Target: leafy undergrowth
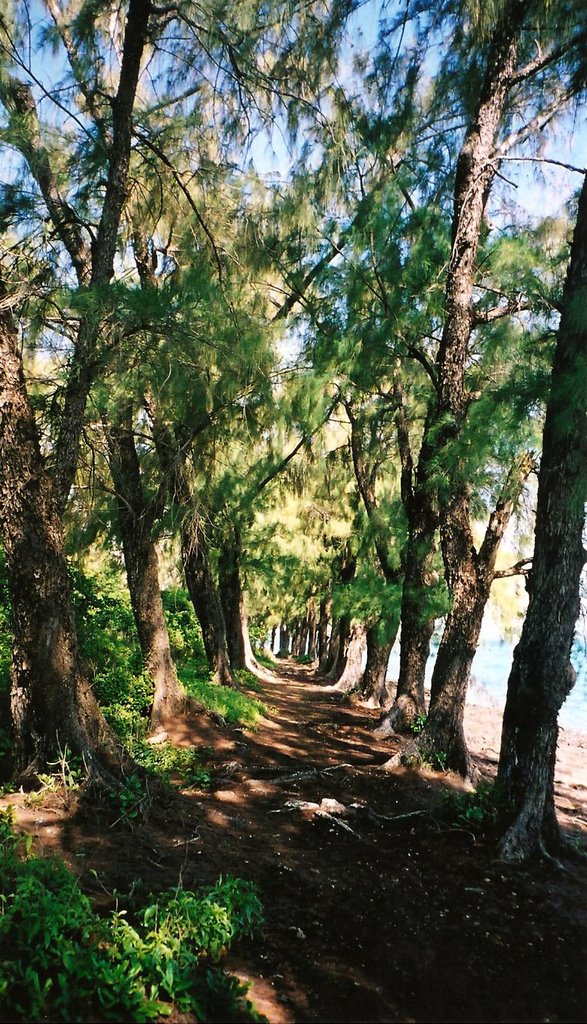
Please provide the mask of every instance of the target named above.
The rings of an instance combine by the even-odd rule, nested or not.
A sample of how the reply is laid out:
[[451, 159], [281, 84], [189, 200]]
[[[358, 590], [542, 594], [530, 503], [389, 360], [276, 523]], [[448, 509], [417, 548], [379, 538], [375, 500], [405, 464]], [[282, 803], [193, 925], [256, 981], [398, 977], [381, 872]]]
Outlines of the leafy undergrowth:
[[[83, 655], [92, 677], [93, 686], [105, 716], [140, 765], [157, 773], [178, 771], [184, 774], [196, 771], [198, 765], [179, 763], [180, 754], [168, 748], [163, 752], [153, 752], [145, 743], [153, 694], [153, 681], [144, 671], [128, 594], [118, 572], [104, 572], [96, 576], [88, 576], [76, 571], [74, 575], [74, 596]], [[186, 592], [180, 589], [171, 589], [162, 593], [172, 652], [180, 680], [187, 693], [206, 710], [219, 715], [230, 725], [254, 728], [266, 709], [262, 702], [249, 694], [213, 683], [204, 651], [200, 627]], [[255, 677], [244, 671], [238, 678], [239, 685], [249, 690], [258, 689]]]
[[266, 707], [261, 701], [238, 690], [219, 685], [202, 676], [197, 664], [187, 661], [178, 666], [178, 674], [187, 693], [208, 710], [212, 711], [219, 715], [230, 725], [240, 725], [250, 728], [255, 728], [261, 716], [266, 713]]
[[192, 1015], [199, 1021], [263, 1021], [248, 999], [246, 987], [222, 970], [218, 962], [234, 941], [257, 932], [264, 917], [254, 884], [230, 876], [198, 894], [177, 887], [154, 896], [139, 910], [119, 906], [107, 916], [100, 917], [66, 865], [58, 859], [32, 855], [30, 838], [14, 834], [11, 810], [0, 813], [0, 1019], [6, 1021], [43, 1020], [77, 1022], [119, 1021], [140, 1022], [157, 1021], [174, 1011]]

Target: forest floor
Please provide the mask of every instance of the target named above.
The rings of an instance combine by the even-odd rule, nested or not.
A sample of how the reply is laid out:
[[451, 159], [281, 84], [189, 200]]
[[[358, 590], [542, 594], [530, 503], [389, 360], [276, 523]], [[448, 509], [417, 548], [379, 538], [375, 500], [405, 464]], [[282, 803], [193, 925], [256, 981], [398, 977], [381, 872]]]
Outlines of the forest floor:
[[[206, 715], [168, 727], [173, 743], [204, 749], [215, 776], [210, 790], [160, 790], [141, 819], [129, 824], [115, 820], [112, 810], [87, 798], [50, 794], [37, 804], [21, 793], [3, 797], [1, 805], [14, 804], [18, 826], [33, 834], [36, 852], [57, 853], [76, 871], [86, 892], [110, 906], [116, 892], [155, 892], [180, 883], [191, 890], [230, 874], [256, 881], [267, 918], [262, 935], [227, 955], [226, 969], [251, 982], [250, 999], [272, 1024], [298, 1022], [569, 1022], [586, 1020], [586, 865], [577, 861], [520, 868], [498, 862], [493, 842], [481, 838], [453, 812], [446, 813], [446, 795], [464, 791], [459, 778], [430, 770], [383, 771], [382, 766], [399, 747], [399, 739], [376, 741], [372, 731], [378, 714], [353, 699], [340, 700], [302, 668], [286, 661], [264, 676], [262, 698], [271, 709], [256, 731], [230, 729]], [[561, 822], [569, 837], [584, 845], [587, 838], [587, 736], [562, 733], [555, 788]], [[467, 708], [467, 735], [478, 768], [488, 779], [496, 773], [500, 717], [489, 708]]]

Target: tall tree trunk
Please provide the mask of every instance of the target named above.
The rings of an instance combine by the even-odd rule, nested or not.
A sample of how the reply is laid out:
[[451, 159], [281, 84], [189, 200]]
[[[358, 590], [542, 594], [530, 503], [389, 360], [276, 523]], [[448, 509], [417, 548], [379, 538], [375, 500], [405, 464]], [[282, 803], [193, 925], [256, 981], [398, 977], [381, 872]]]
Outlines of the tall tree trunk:
[[4, 282], [0, 280], [0, 537], [5, 553], [12, 610], [14, 640], [11, 679], [11, 707], [15, 771], [20, 775], [40, 771], [68, 745], [72, 752], [83, 756], [91, 773], [99, 774], [101, 757], [114, 754], [114, 742], [82, 669], [72, 611], [71, 593], [63, 544], [62, 528], [51, 483], [44, 469], [34, 414], [29, 400], [21, 361], [19, 341]]
[[[473, 296], [476, 273], [476, 260], [486, 204], [499, 161], [495, 151], [506, 101], [514, 76], [518, 38], [527, 6], [526, 0], [512, 0], [500, 15], [489, 46], [486, 69], [475, 112], [458, 158], [455, 179], [451, 258], [447, 270], [444, 324], [435, 367], [436, 395], [430, 407], [418, 464], [416, 483], [407, 507], [410, 535], [406, 560], [406, 599], [411, 606], [409, 610], [402, 608], [402, 651], [406, 672], [400, 669], [397, 706], [403, 698], [399, 688], [404, 687], [409, 663], [415, 659], [419, 679], [413, 672], [409, 675], [411, 691], [407, 696], [409, 713], [413, 716], [423, 711], [423, 673], [433, 624], [423, 621], [422, 612], [413, 604], [422, 594], [426, 573], [416, 560], [430, 558], [433, 541], [432, 525], [437, 485], [431, 486], [440, 466], [448, 485], [438, 504], [438, 521], [448, 584], [456, 583], [449, 566], [469, 557], [471, 532], [466, 469], [456, 451], [470, 403], [466, 382], [471, 336], [476, 325]], [[463, 599], [466, 605], [471, 574], [466, 567], [463, 571]], [[382, 729], [389, 728], [397, 717], [395, 706], [382, 724]], [[455, 698], [455, 722], [462, 713], [460, 692]], [[442, 658], [440, 668], [449, 668], [455, 662]], [[401, 455], [401, 417], [397, 427]], [[408, 579], [411, 566], [416, 577], [413, 581]], [[454, 622], [457, 634], [459, 618], [455, 613]], [[461, 750], [460, 763], [468, 763]], [[463, 649], [462, 668], [468, 656]], [[405, 468], [402, 454], [402, 477]]]
[[195, 612], [201, 627], [205, 652], [215, 680], [223, 685], [235, 686], [235, 681], [231, 669], [226, 636], [226, 628], [219, 595], [210, 564], [207, 541], [201, 517], [195, 505], [185, 465], [186, 451], [182, 451], [170, 429], [162, 420], [152, 396], [144, 396], [144, 404], [152, 425], [153, 436], [164, 479], [167, 483], [171, 498], [181, 517], [181, 555], [186, 583]]
[[131, 404], [129, 403], [112, 425], [103, 420], [111, 474], [116, 494], [118, 519], [130, 597], [145, 668], [154, 681], [154, 694], [151, 712], [151, 728], [153, 732], [164, 725], [165, 719], [181, 713], [185, 708], [186, 699], [178, 680], [172, 656], [159, 583], [158, 554], [151, 535], [156, 511], [156, 503], [145, 498], [142, 485], [140, 465], [134, 441]]
[[376, 623], [367, 628], [366, 641], [367, 658], [361, 687], [362, 697], [371, 707], [383, 707], [388, 697], [387, 672], [390, 654], [396, 638], [382, 639], [384, 628], [381, 623]]
[[448, 582], [452, 597], [451, 608], [447, 618], [432, 677], [430, 707], [425, 727], [418, 740], [418, 745], [425, 755], [442, 755], [444, 765], [466, 777], [471, 774], [470, 756], [465, 741], [463, 725], [464, 708], [472, 663], [477, 647], [484, 613], [495, 574], [495, 564], [499, 546], [518, 500], [522, 487], [534, 465], [532, 457], [527, 453], [513, 465], [504, 484], [500, 498], [490, 518], [481, 548], [476, 552], [468, 520], [460, 524], [460, 538], [465, 541], [464, 547], [456, 544], [455, 538], [445, 552]]
[[507, 829], [499, 845], [502, 858], [516, 862], [544, 852], [556, 852], [562, 844], [554, 807], [554, 779], [559, 711], [576, 678], [569, 659], [580, 605], [580, 576], [585, 560], [582, 539], [587, 488], [587, 319], [587, 177], [584, 178], [565, 288], [544, 429], [537, 504], [534, 553], [529, 588], [529, 604], [520, 642], [515, 650], [504, 715], [498, 778], [507, 811]]
[[241, 547], [240, 531], [236, 525], [232, 525], [223, 542], [218, 565], [219, 595], [225, 622], [227, 645], [232, 670], [244, 669], [251, 666], [247, 665], [246, 622], [246, 617], [240, 571]]
[[331, 612], [331, 598], [328, 596], [322, 598], [320, 602], [320, 607], [317, 634], [317, 647], [318, 665], [317, 672], [322, 675], [325, 671], [328, 655], [328, 628]]
[[184, 515], [181, 526], [181, 541], [182, 559], [187, 587], [198, 619], [200, 623], [205, 651], [216, 682], [229, 686], [235, 686], [235, 681], [232, 673], [226, 638], [226, 629], [219, 596], [210, 565], [206, 540], [200, 517], [196, 510], [189, 510]]

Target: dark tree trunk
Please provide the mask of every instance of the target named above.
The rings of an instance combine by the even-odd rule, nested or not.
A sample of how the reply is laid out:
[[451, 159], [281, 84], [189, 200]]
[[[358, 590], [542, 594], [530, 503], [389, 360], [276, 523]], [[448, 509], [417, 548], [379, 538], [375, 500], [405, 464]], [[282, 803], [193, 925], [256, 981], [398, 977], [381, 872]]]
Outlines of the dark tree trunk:
[[154, 694], [151, 715], [151, 730], [155, 731], [164, 725], [165, 719], [175, 716], [185, 710], [185, 696], [178, 681], [172, 656], [159, 583], [158, 554], [151, 535], [156, 511], [155, 504], [146, 499], [143, 490], [140, 466], [133, 435], [132, 408], [130, 403], [119, 417], [115, 425], [104, 424], [111, 474], [116, 494], [119, 527], [121, 536], [129, 593], [145, 667], [154, 682]]
[[381, 639], [382, 628], [380, 623], [376, 623], [367, 629], [366, 640], [367, 658], [361, 688], [363, 699], [372, 707], [383, 707], [388, 699], [387, 669], [392, 648], [395, 641], [395, 636], [391, 639]]
[[282, 658], [286, 658], [289, 656], [290, 638], [290, 634], [288, 626], [286, 624], [282, 623], [280, 627], [280, 638], [278, 656]]
[[185, 466], [185, 451], [182, 451], [170, 429], [161, 419], [152, 396], [145, 396], [144, 403], [152, 425], [154, 439], [163, 475], [173, 502], [181, 515], [181, 551], [185, 580], [195, 612], [201, 627], [205, 652], [215, 680], [223, 685], [235, 686], [235, 681], [231, 669], [226, 636], [226, 628], [219, 595], [210, 564], [207, 542], [200, 514], [196, 508]]
[[226, 629], [226, 639], [231, 668], [235, 670], [247, 668], [247, 655], [245, 635], [246, 627], [246, 619], [240, 571], [241, 547], [240, 531], [234, 525], [225, 537], [218, 564], [219, 593]]
[[[396, 705], [382, 723], [382, 728], [398, 728], [398, 717], [402, 726], [423, 710], [423, 672], [433, 625], [413, 602], [421, 602], [427, 573], [417, 561], [429, 558], [433, 541], [433, 518], [439, 523], [447, 581], [459, 586], [447, 562], [463, 559], [463, 611], [455, 611], [449, 636], [453, 636], [461, 654], [445, 660], [444, 655], [439, 666], [461, 673], [461, 687], [471, 655], [461, 635], [467, 603], [472, 613], [475, 602], [469, 593], [472, 574], [466, 566], [471, 559], [469, 500], [465, 468], [454, 445], [459, 440], [470, 402], [466, 381], [471, 336], [476, 324], [473, 296], [477, 255], [485, 208], [499, 161], [495, 153], [503, 112], [515, 69], [518, 36], [528, 5], [522, 0], [513, 0], [498, 21], [489, 48], [486, 69], [474, 115], [458, 158], [455, 179], [451, 259], [447, 270], [444, 325], [435, 367], [437, 394], [430, 408], [418, 464], [416, 484], [406, 505], [410, 535], [406, 560], [405, 600], [411, 607], [402, 609], [402, 660]], [[454, 714], [438, 706], [438, 716], [455, 734], [455, 762], [463, 767], [468, 763], [458, 725], [464, 699], [456, 683]], [[439, 465], [448, 484], [438, 503], [438, 518], [431, 516], [436, 504], [432, 480], [439, 477]], [[403, 475], [411, 475], [411, 458], [408, 467], [402, 453], [401, 417], [397, 424]], [[404, 698], [408, 705], [407, 722], [397, 710]], [[435, 727], [433, 721], [428, 729], [431, 738]], [[451, 700], [448, 690], [442, 702]], [[410, 689], [404, 697], [403, 689], [408, 684]]]
[[5, 553], [12, 610], [14, 640], [11, 679], [11, 707], [15, 770], [18, 775], [31, 774], [42, 769], [68, 746], [73, 753], [82, 754], [91, 773], [100, 774], [99, 761], [114, 752], [114, 741], [96, 702], [81, 665], [73, 617], [69, 579], [63, 545], [62, 529], [51, 484], [43, 466], [34, 414], [28, 396], [21, 362], [19, 341], [4, 283], [0, 281], [0, 405], [0, 537]]
[[184, 513], [181, 528], [181, 545], [183, 566], [187, 586], [198, 619], [200, 623], [205, 651], [216, 682], [233, 687], [235, 683], [232, 673], [226, 638], [226, 629], [219, 596], [210, 565], [206, 540], [199, 515], [194, 509]]
[[346, 653], [344, 669], [336, 684], [336, 689], [345, 692], [351, 692], [359, 689], [363, 676], [363, 658], [366, 646], [366, 630], [364, 624], [355, 624], [350, 630]]
[[328, 641], [328, 626], [330, 621], [331, 609], [331, 597], [323, 597], [320, 602], [320, 607], [317, 634], [317, 648], [318, 664], [317, 673], [322, 674], [325, 672], [327, 663], [329, 646]]
[[[449, 544], [443, 536], [443, 551], [452, 600], [433, 672], [429, 712], [425, 727], [418, 740], [418, 745], [425, 755], [442, 755], [444, 765], [466, 777], [471, 774], [471, 762], [464, 735], [463, 722], [464, 708], [472, 663], [477, 647], [484, 613], [495, 574], [495, 563], [500, 544], [520, 495], [521, 489], [535, 463], [529, 455], [524, 455], [511, 469], [504, 484], [500, 498], [490, 517], [484, 540], [478, 553], [475, 548], [468, 520], [468, 510], [465, 501], [455, 495], [455, 503], [460, 505], [466, 520], [461, 522], [458, 534], [451, 537]], [[454, 509], [450, 516], [454, 522]]]
[[517, 861], [560, 849], [561, 839], [554, 806], [554, 777], [559, 711], [576, 678], [569, 659], [580, 605], [580, 577], [585, 558], [582, 540], [585, 502], [587, 498], [587, 433], [584, 426], [587, 410], [587, 326], [584, 314], [587, 307], [587, 176], [583, 183], [564, 294], [544, 429], [537, 504], [534, 554], [529, 585], [529, 604], [520, 642], [515, 650], [504, 716], [498, 778], [508, 812], [507, 829], [499, 847], [502, 858]]
[[410, 502], [406, 505], [409, 527], [409, 535], [404, 557], [404, 578], [401, 603], [400, 667], [397, 690], [393, 705], [380, 721], [375, 734], [384, 737], [394, 732], [409, 732], [415, 720], [425, 713], [425, 673], [435, 621], [434, 612], [429, 608], [428, 590], [436, 585], [436, 576], [433, 569], [435, 546], [436, 515], [429, 491], [422, 479], [426, 461], [421, 457], [418, 469], [419, 479]]
[[274, 655], [276, 651], [277, 626], [273, 626], [271, 631], [270, 642], [270, 650]]
[[335, 625], [331, 639], [331, 647], [329, 655], [329, 662], [330, 666], [325, 673], [325, 678], [332, 682], [336, 682], [340, 679], [344, 672], [346, 665], [348, 645], [351, 631], [351, 620], [350, 616], [345, 614], [340, 617]]

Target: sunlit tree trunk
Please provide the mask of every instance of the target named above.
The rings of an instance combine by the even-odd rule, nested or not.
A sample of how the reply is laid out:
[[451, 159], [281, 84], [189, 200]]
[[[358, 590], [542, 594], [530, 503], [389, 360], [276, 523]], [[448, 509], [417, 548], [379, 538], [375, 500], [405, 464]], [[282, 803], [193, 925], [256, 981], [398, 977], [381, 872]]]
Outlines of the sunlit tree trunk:
[[518, 861], [543, 852], [556, 852], [562, 844], [554, 807], [554, 782], [559, 710], [576, 680], [569, 658], [580, 604], [580, 577], [586, 557], [582, 542], [587, 483], [587, 182], [584, 178], [565, 289], [545, 421], [537, 503], [534, 552], [529, 587], [529, 604], [520, 641], [514, 653], [503, 723], [498, 779], [507, 812], [507, 828], [499, 846], [503, 859]]
[[344, 669], [336, 683], [336, 688], [344, 692], [351, 692], [359, 689], [363, 676], [363, 659], [366, 647], [366, 630], [364, 625], [360, 623], [355, 623], [350, 630], [346, 653]]

